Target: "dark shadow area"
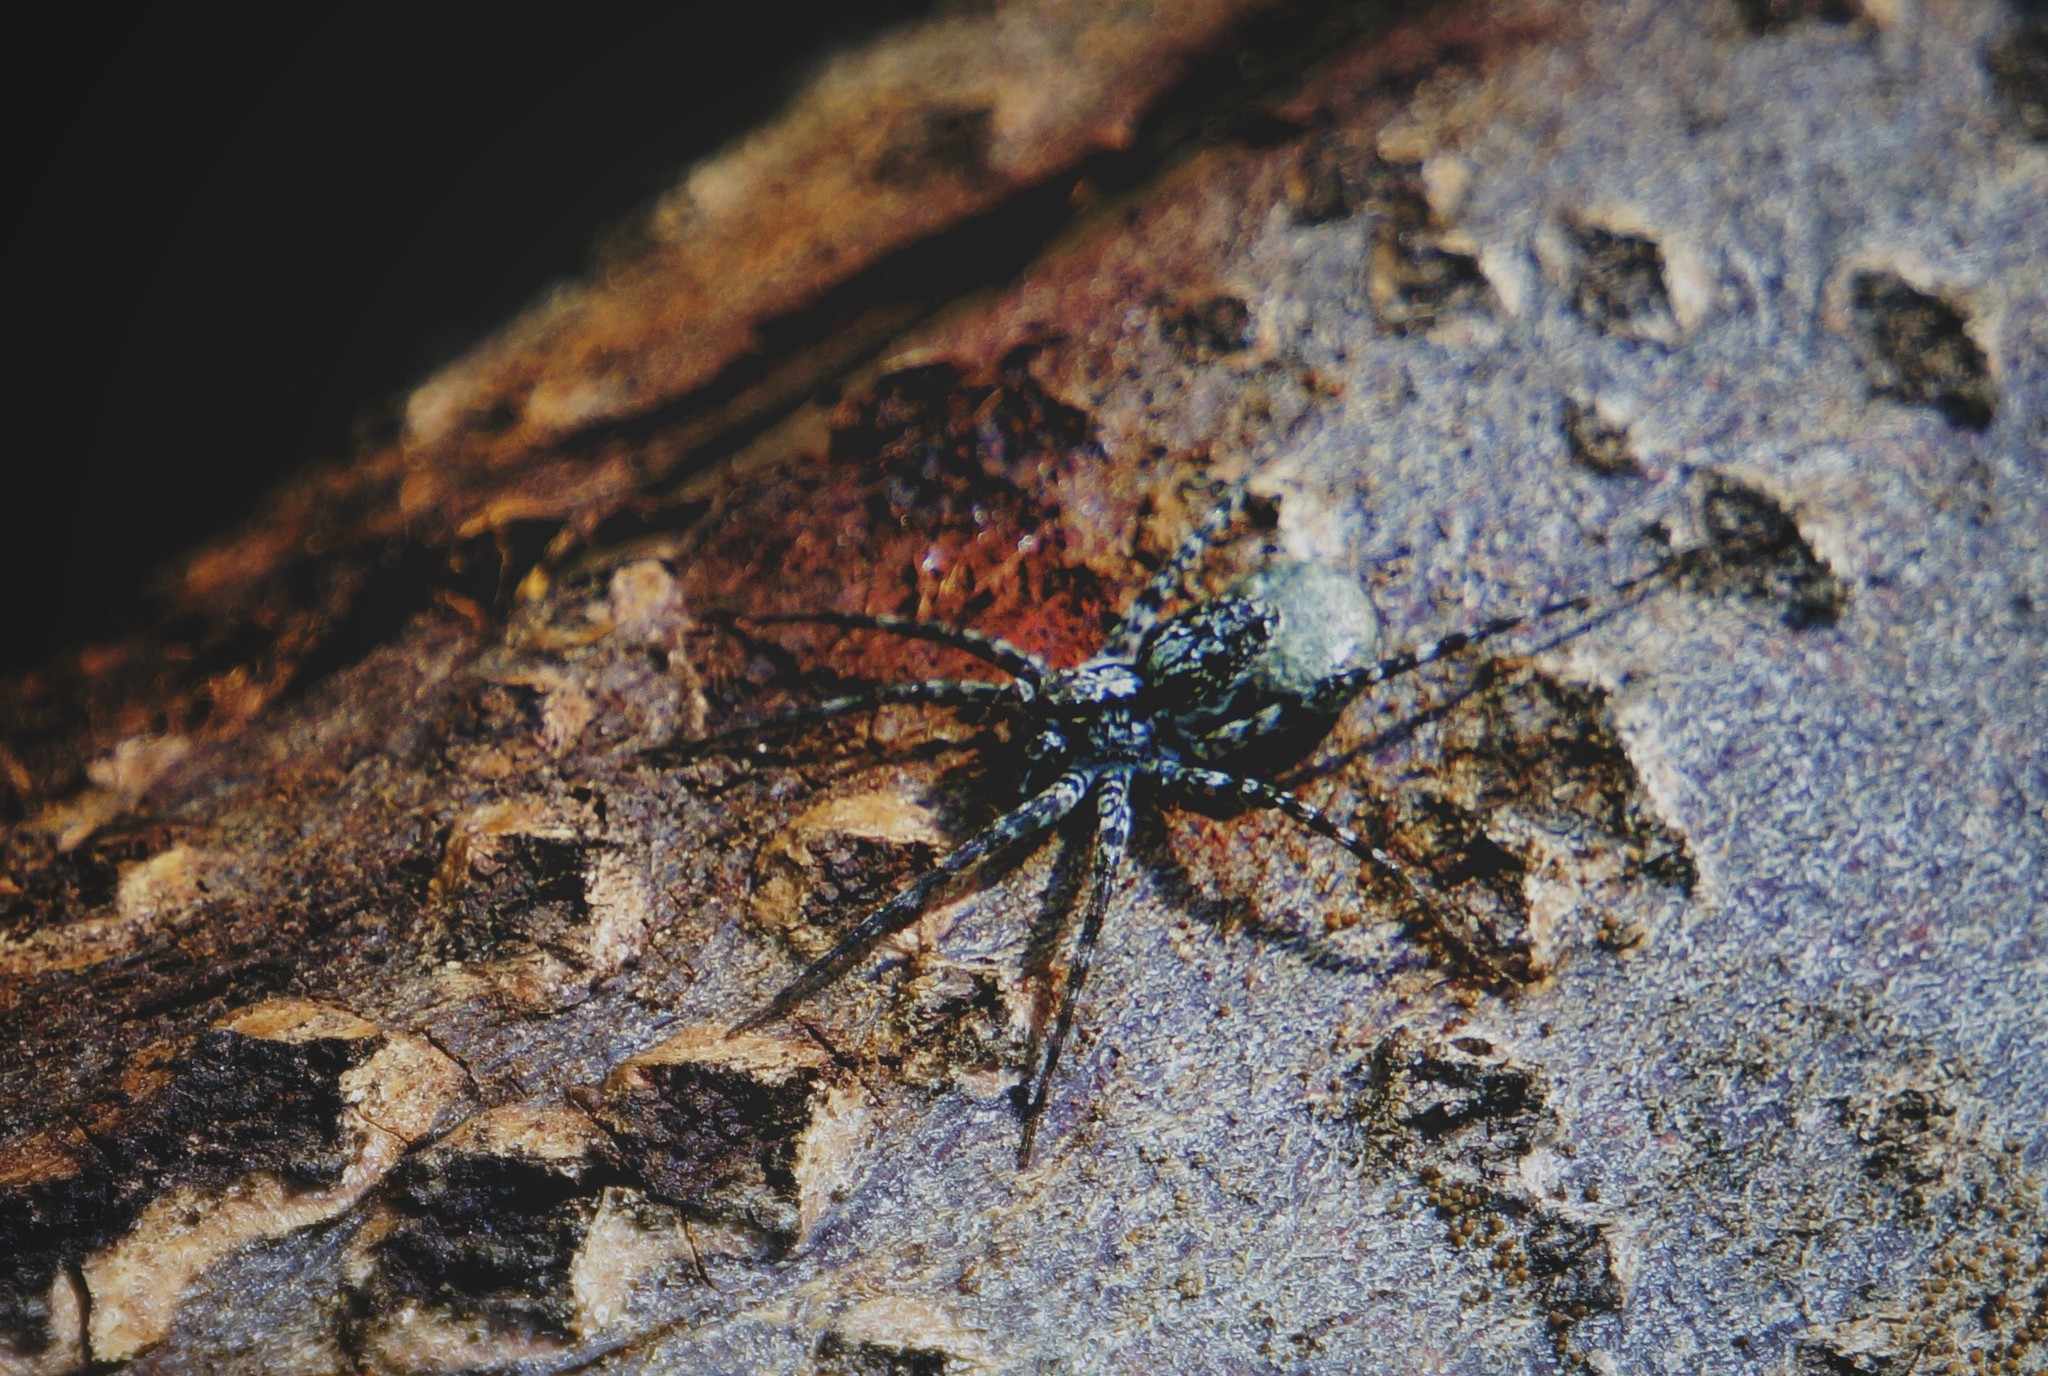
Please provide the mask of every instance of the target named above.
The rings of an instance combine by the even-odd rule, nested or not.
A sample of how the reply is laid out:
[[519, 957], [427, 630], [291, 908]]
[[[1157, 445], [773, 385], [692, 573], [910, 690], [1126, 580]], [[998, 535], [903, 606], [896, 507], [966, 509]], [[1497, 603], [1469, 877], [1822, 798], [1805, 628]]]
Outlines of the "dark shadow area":
[[[927, 11], [926, 0], [799, 1], [772, 7], [490, 12], [447, 6], [275, 12], [242, 5], [212, 12], [52, 12], [34, 55], [40, 82], [15, 84], [7, 113], [18, 157], [6, 252], [22, 284], [16, 334], [34, 361], [16, 394], [26, 423], [0, 470], [1, 669], [26, 666], [138, 618], [147, 571], [246, 517], [266, 490], [308, 462], [339, 460], [392, 425], [401, 391], [589, 260], [596, 232], [626, 219], [692, 162], [774, 113], [825, 54]], [[64, 91], [54, 107], [30, 91]]]
[[[833, 7], [810, 1], [772, 11], [691, 11], [658, 27], [579, 15], [577, 28], [495, 21], [486, 33], [443, 14], [349, 14], [291, 34], [243, 17], [143, 28], [58, 45], [91, 114], [43, 143], [25, 179], [37, 210], [16, 222], [14, 257], [42, 265], [30, 328], [44, 346], [36, 416], [0, 505], [0, 547], [16, 601], [0, 650], [0, 670], [33, 666], [61, 647], [107, 636], [146, 620], [145, 573], [242, 519], [281, 477], [391, 432], [401, 391], [590, 259], [594, 229], [620, 227], [686, 165], [778, 109], [824, 55], [929, 9], [906, 0]], [[854, 276], [814, 305], [763, 327], [764, 349], [690, 395], [563, 440], [564, 451], [658, 428], [684, 413], [717, 412], [716, 435], [687, 458], [693, 468], [727, 451], [801, 399], [764, 372], [765, 358], [819, 337], [842, 368], [962, 290], [1007, 279], [1071, 219], [1077, 179], [1113, 195], [1202, 143], [1274, 141], [1300, 132], [1262, 105], [1320, 59], [1426, 3], [1394, 0], [1350, 6], [1299, 0], [1252, 19], [1148, 110], [1130, 143]], [[975, 122], [935, 128], [927, 155], [943, 160], [971, 151]]]

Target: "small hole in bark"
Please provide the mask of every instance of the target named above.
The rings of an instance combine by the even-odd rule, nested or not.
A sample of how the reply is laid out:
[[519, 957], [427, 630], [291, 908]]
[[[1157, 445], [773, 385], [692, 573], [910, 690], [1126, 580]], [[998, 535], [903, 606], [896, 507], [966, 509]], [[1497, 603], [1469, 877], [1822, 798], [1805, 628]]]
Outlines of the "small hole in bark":
[[948, 1365], [945, 1352], [937, 1349], [909, 1346], [896, 1346], [849, 1339], [837, 1333], [827, 1333], [820, 1340], [814, 1353], [814, 1376], [944, 1376]]
[[1590, 404], [1568, 397], [1563, 402], [1561, 428], [1571, 458], [1577, 465], [1603, 477], [1635, 477], [1643, 475], [1643, 468], [1630, 448], [1627, 428], [1604, 422]]
[[1853, 0], [1735, 0], [1737, 11], [1751, 33], [1759, 35], [1779, 31], [1800, 23], [1816, 22], [1833, 25], [1848, 24], [1861, 16], [1860, 6]]
[[1984, 52], [1984, 63], [1997, 96], [2020, 136], [2038, 142], [2048, 142], [2048, 6], [2037, 4], [2019, 10], [2018, 21], [1992, 41]]
[[1893, 273], [1867, 272], [1856, 275], [1851, 285], [1852, 309], [1859, 349], [1874, 392], [1905, 403], [1934, 407], [1960, 428], [1983, 429], [1991, 422], [1997, 398], [1985, 355], [1967, 331], [1965, 315], [1944, 299], [1918, 291]]
[[1684, 582], [1698, 591], [1780, 603], [1785, 623], [1798, 630], [1837, 622], [1848, 598], [1845, 586], [1815, 554], [1790, 516], [1765, 494], [1717, 476], [1710, 479], [1702, 504], [1708, 543], [1692, 553], [1683, 571]]
[[1666, 284], [1662, 251], [1653, 239], [1588, 225], [1571, 225], [1567, 228], [1580, 260], [1572, 298], [1574, 311], [1603, 333], [1655, 339], [1674, 333], [1676, 327]]
[[1226, 294], [1219, 294], [1202, 301], [1187, 305], [1166, 315], [1161, 322], [1161, 332], [1166, 341], [1186, 356], [1196, 358], [1213, 357], [1242, 351], [1251, 345], [1255, 337], [1253, 317], [1248, 304], [1241, 298]]

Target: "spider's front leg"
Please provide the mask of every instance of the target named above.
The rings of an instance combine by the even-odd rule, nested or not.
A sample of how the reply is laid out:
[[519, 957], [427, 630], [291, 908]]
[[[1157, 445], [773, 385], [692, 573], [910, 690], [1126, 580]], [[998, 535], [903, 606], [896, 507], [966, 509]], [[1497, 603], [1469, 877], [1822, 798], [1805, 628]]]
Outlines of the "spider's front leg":
[[1646, 572], [1606, 587], [1593, 594], [1583, 594], [1538, 606], [1520, 614], [1491, 619], [1370, 664], [1358, 666], [1320, 681], [1304, 697], [1303, 706], [1313, 713], [1334, 717], [1354, 698], [1369, 689], [1433, 663], [1456, 656], [1510, 632], [1568, 614], [1596, 612], [1579, 630], [1616, 614], [1653, 593], [1661, 583], [1688, 568], [1686, 555], [1668, 556]]
[[743, 618], [761, 624], [824, 624], [850, 629], [869, 630], [944, 645], [971, 655], [1008, 672], [1024, 682], [1036, 685], [1053, 671], [1043, 660], [1000, 638], [968, 627], [885, 614], [829, 612], [753, 614]]
[[775, 995], [767, 1005], [731, 1028], [733, 1034], [749, 1031], [779, 1019], [832, 983], [881, 941], [912, 923], [948, 883], [994, 852], [1038, 834], [1058, 823], [1084, 800], [1095, 780], [1093, 772], [1076, 769], [1063, 773], [1046, 788], [980, 831], [885, 903], [869, 913], [833, 947]]
[[1179, 548], [1154, 574], [1141, 589], [1104, 646], [1103, 653], [1130, 656], [1160, 622], [1163, 610], [1179, 592], [1185, 579], [1211, 548], [1218, 544], [1242, 515], [1250, 496], [1246, 480], [1239, 480], [1183, 541]]

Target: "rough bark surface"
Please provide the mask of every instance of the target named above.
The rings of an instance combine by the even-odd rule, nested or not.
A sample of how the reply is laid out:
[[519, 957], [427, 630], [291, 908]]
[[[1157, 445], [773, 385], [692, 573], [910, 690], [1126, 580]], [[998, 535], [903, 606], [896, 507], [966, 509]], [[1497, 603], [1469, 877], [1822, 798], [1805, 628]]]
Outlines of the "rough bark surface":
[[[1047, 4], [954, 14], [845, 59], [775, 123], [695, 173], [616, 260], [422, 387], [395, 445], [303, 483], [170, 579], [163, 626], [6, 686], [0, 746], [0, 1370], [27, 1372], [805, 1371], [2038, 1372], [2048, 1368], [2048, 1055], [2048, 216], [2039, 7], [1881, 0], [1302, 8]], [[1027, 936], [1051, 932], [1085, 886], [1086, 829], [1007, 858], [785, 1024], [723, 1036], [841, 929], [1014, 799], [1015, 757], [974, 717], [901, 708], [692, 754], [679, 744], [857, 682], [977, 670], [954, 652], [840, 630], [731, 621], [727, 612], [870, 611], [958, 619], [1072, 664], [1228, 480], [1250, 474], [1263, 519], [1213, 561], [1212, 582], [1284, 554], [1363, 579], [1396, 646], [1637, 574], [1673, 546], [1725, 553], [1607, 615], [1440, 666], [1354, 705], [1309, 755], [1268, 772], [1376, 837], [1432, 881], [1417, 898], [1279, 818], [1146, 801], [1034, 1163], [1015, 1165]]]

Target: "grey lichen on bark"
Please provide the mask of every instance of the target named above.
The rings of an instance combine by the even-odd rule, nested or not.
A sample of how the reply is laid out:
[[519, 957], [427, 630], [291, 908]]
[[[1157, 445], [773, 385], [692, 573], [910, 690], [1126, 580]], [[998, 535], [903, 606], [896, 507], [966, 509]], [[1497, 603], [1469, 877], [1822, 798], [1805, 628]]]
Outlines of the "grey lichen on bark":
[[[2025, 87], [2031, 15], [1966, 4], [1526, 4], [1115, 14], [1053, 3], [949, 14], [847, 60], [778, 123], [694, 175], [629, 265], [550, 300], [421, 390], [406, 439], [300, 486], [180, 571], [164, 631], [9, 685], [0, 910], [0, 1366], [45, 1373], [119, 1360], [145, 1371], [2043, 1371], [2048, 1332], [2041, 1023], [2048, 905], [2048, 159]], [[1261, 519], [1205, 572], [1212, 588], [1281, 557], [1360, 579], [1394, 646], [1639, 574], [1673, 549], [1733, 550], [1592, 621], [1494, 645], [1355, 704], [1307, 758], [1264, 763], [1428, 878], [1418, 897], [1270, 815], [1147, 807], [1032, 1166], [1015, 1166], [1025, 950], [1084, 890], [1079, 835], [1007, 858], [780, 1026], [722, 1037], [849, 922], [1013, 801], [1013, 757], [981, 720], [908, 710], [692, 753], [687, 741], [863, 681], [974, 671], [948, 650], [728, 615], [830, 609], [955, 618], [1072, 664], [1228, 479], [1250, 476]], [[951, 226], [1049, 199], [1071, 207], [1021, 270], [958, 300], [804, 316], [805, 305]], [[745, 285], [747, 227], [768, 216], [790, 244], [838, 247]], [[662, 291], [681, 283], [714, 319], [697, 337]]]

